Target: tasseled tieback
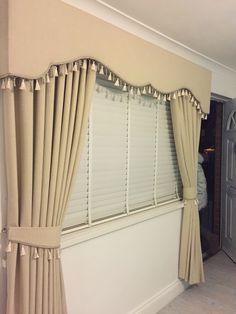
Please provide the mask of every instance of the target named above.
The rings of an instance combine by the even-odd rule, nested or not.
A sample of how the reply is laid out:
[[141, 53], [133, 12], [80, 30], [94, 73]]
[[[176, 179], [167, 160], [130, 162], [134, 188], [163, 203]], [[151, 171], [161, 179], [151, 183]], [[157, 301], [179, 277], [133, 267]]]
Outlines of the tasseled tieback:
[[49, 262], [53, 258], [52, 249], [56, 249], [56, 258], [60, 259], [60, 243], [61, 229], [60, 225], [55, 227], [10, 227], [4, 230], [7, 234], [8, 238], [8, 244], [5, 251], [8, 253], [12, 252], [12, 243], [20, 244], [20, 256], [26, 256], [26, 251], [25, 246], [32, 247], [34, 248], [33, 253], [33, 258], [38, 260], [39, 256], [38, 248], [48, 249], [48, 258]]
[[183, 189], [183, 194], [184, 204], [186, 205], [188, 201], [194, 201], [194, 203], [197, 207], [198, 203], [196, 187], [187, 187]]

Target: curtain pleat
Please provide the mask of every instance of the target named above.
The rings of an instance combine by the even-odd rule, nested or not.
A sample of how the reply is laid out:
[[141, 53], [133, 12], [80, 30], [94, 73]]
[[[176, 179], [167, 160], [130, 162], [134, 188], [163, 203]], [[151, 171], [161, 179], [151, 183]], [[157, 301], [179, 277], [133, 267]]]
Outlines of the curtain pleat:
[[[59, 76], [52, 75], [49, 82], [41, 81], [40, 89], [34, 90], [34, 81], [26, 81], [25, 89], [19, 89], [19, 81], [14, 88], [3, 90], [4, 100], [4, 128], [6, 163], [7, 185], [8, 196], [7, 223], [8, 228], [15, 227], [33, 227], [37, 229], [41, 227], [54, 227], [61, 226], [69, 192], [73, 178], [78, 167], [88, 118], [88, 114], [96, 76], [94, 68], [86, 59], [77, 71], [70, 70], [67, 74], [66, 65], [59, 66]], [[58, 248], [52, 247], [45, 248], [11, 242], [7, 252], [7, 314], [67, 314], [63, 279]]]
[[197, 169], [198, 151], [200, 135], [201, 120], [201, 116], [191, 102], [189, 95], [185, 96], [181, 96], [176, 99], [171, 100], [171, 110], [173, 127], [177, 156], [183, 186], [184, 206], [182, 223], [180, 248], [179, 269], [179, 277], [192, 284], [200, 283], [204, 281], [204, 276], [202, 258], [200, 239], [200, 235], [199, 218], [197, 196]]
[[95, 83], [95, 72], [91, 71], [85, 76], [84, 71], [82, 67], [82, 73], [81, 78], [82, 78], [79, 89], [77, 108], [77, 114], [75, 124], [80, 126], [79, 130], [76, 127], [73, 137], [68, 173], [67, 177], [66, 182], [65, 192], [62, 200], [62, 204], [61, 211], [59, 216], [58, 223], [62, 224], [65, 213], [66, 207], [69, 197], [71, 191], [71, 187], [76, 176], [77, 169], [78, 169], [83, 147], [80, 143], [84, 143], [85, 138], [86, 134], [89, 116], [90, 109], [92, 100], [93, 91]]

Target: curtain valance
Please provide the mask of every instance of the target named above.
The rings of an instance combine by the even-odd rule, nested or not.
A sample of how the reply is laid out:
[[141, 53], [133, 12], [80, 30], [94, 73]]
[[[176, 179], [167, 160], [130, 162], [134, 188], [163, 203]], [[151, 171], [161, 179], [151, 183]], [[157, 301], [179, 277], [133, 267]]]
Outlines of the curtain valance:
[[11, 89], [15, 86], [21, 90], [26, 90], [26, 82], [29, 82], [28, 87], [33, 91], [40, 90], [42, 83], [50, 83], [50, 78], [57, 77], [63, 75], [68, 75], [69, 72], [77, 72], [79, 67], [83, 66], [83, 62], [85, 61], [90, 63], [93, 70], [96, 70], [99, 75], [114, 83], [114, 86], [119, 87], [124, 91], [132, 94], [152, 96], [158, 100], [169, 101], [177, 99], [179, 97], [184, 96], [189, 98], [189, 102], [195, 107], [202, 119], [207, 119], [207, 114], [204, 110], [202, 105], [199, 101], [193, 94], [190, 90], [184, 87], [177, 90], [171, 91], [167, 93], [163, 93], [150, 84], [142, 86], [135, 86], [120, 77], [105, 65], [97, 60], [89, 58], [85, 58], [77, 60], [68, 63], [56, 65], [52, 65], [49, 69], [43, 76], [33, 79], [32, 78], [20, 77], [13, 75], [6, 76], [1, 78], [0, 83], [0, 87], [2, 90], [7, 89]]

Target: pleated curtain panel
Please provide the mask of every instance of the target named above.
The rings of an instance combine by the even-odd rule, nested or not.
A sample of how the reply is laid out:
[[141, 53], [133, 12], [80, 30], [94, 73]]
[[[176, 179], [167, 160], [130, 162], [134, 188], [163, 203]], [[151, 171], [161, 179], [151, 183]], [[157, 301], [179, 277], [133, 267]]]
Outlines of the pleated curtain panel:
[[202, 256], [200, 238], [199, 215], [198, 211], [197, 190], [197, 172], [198, 150], [200, 137], [201, 117], [196, 109], [192, 104], [189, 95], [180, 95], [182, 96], [171, 100], [171, 111], [176, 150], [177, 156], [183, 187], [183, 191], [184, 205], [181, 232], [180, 252], [179, 263], [179, 277], [189, 283], [194, 284], [204, 282], [204, 277]]
[[81, 62], [51, 67], [50, 71], [41, 80], [29, 80], [17, 79], [7, 81], [8, 86], [3, 88], [4, 112], [4, 127], [8, 200], [7, 205], [7, 233], [8, 237], [7, 256], [7, 314], [67, 314], [60, 258], [60, 238], [63, 219], [72, 183], [79, 164], [83, 142], [86, 132], [91, 100], [95, 84], [96, 74], [95, 64], [86, 59]]

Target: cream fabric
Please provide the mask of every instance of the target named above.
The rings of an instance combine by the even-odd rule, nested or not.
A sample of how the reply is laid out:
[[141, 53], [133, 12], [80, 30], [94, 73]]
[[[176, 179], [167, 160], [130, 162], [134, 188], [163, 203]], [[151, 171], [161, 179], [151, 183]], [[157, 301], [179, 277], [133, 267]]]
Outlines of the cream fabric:
[[200, 136], [201, 116], [191, 102], [189, 96], [181, 96], [174, 100], [171, 100], [171, 109], [173, 126], [178, 162], [183, 185], [183, 191], [185, 203], [184, 208], [182, 225], [180, 249], [179, 272], [179, 277], [192, 284], [198, 283], [204, 281], [201, 247], [200, 241], [199, 218], [197, 200], [197, 172], [198, 152], [199, 140]]
[[[49, 83], [41, 82], [39, 91], [32, 91], [31, 81], [26, 81], [26, 90], [20, 90], [18, 80], [16, 87], [4, 90], [4, 120], [7, 182], [8, 198], [7, 213], [9, 236], [13, 241], [10, 250], [7, 254], [7, 314], [67, 314], [61, 267], [58, 249], [53, 247], [58, 245], [57, 238], [63, 219], [72, 182], [79, 163], [82, 145], [86, 130], [92, 94], [95, 83], [95, 72], [90, 65], [86, 68], [87, 63], [85, 60], [83, 66], [76, 72], [63, 73], [63, 66], [59, 67], [59, 77], [51, 77]], [[28, 233], [31, 243], [25, 241], [27, 230], [33, 227]], [[48, 228], [38, 231], [39, 227]], [[21, 231], [15, 227], [23, 227]], [[51, 244], [48, 235], [52, 238]], [[25, 245], [16, 242], [27, 243]], [[19, 237], [17, 242], [17, 233]]]
[[32, 246], [38, 248], [36, 247], [47, 248], [60, 248], [61, 226], [57, 226], [55, 227], [9, 227], [8, 230], [8, 240], [12, 242], [20, 243], [26, 245]]

